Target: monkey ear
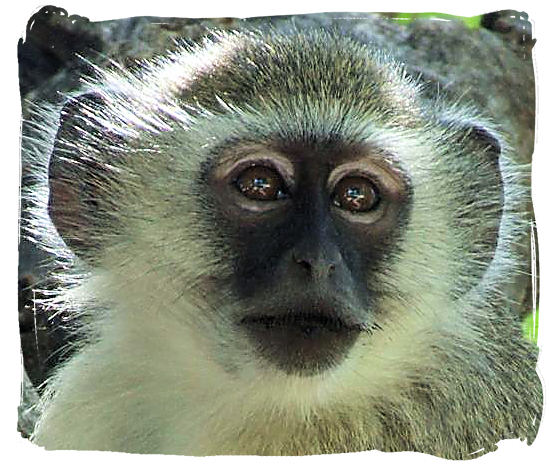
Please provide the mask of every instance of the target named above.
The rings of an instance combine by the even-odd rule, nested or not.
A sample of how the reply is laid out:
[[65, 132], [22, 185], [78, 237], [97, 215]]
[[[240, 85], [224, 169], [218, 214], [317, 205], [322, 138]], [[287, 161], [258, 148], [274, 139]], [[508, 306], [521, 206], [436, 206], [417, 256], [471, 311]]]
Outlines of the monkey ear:
[[103, 98], [94, 92], [72, 98], [62, 109], [58, 129], [49, 163], [49, 191], [48, 212], [56, 228], [63, 239], [74, 252], [81, 256], [93, 255], [92, 251], [100, 246], [101, 237], [99, 225], [105, 220], [105, 213], [108, 209], [105, 186], [112, 182], [113, 170], [105, 168], [106, 152], [121, 137], [101, 125], [99, 117], [106, 103]]
[[502, 152], [503, 146], [502, 140], [499, 134], [478, 122], [471, 122], [467, 130], [467, 136], [473, 144], [477, 145], [486, 154], [487, 159], [498, 165], [498, 161]]
[[472, 166], [477, 166], [476, 173], [479, 182], [485, 183], [481, 186], [485, 190], [492, 185], [499, 193], [499, 202], [502, 209], [503, 202], [503, 180], [500, 161], [501, 155], [505, 146], [503, 136], [496, 130], [482, 120], [477, 118], [465, 118], [452, 123], [463, 147], [465, 156], [471, 157]]
[[465, 234], [468, 238], [469, 247], [476, 261], [475, 266], [469, 264], [472, 271], [476, 267], [483, 271], [494, 255], [494, 250], [498, 243], [499, 232], [504, 210], [504, 183], [501, 166], [501, 155], [505, 147], [503, 137], [494, 129], [480, 118], [466, 118], [459, 115], [457, 119], [443, 121], [449, 131], [451, 138], [450, 142], [460, 153], [457, 165], [448, 167], [461, 179], [462, 189], [456, 189], [454, 193], [460, 206], [455, 213], [458, 228], [463, 224], [476, 224], [465, 229]]
[[496, 164], [497, 168], [499, 159], [503, 149], [503, 141], [501, 135], [482, 121], [475, 119], [466, 118], [457, 120], [455, 119], [443, 118], [442, 120], [445, 125], [456, 130], [459, 136], [463, 134], [463, 142], [480, 152], [485, 154], [486, 160]]
[[469, 159], [472, 166], [477, 166], [475, 171], [477, 184], [479, 188], [485, 191], [492, 186], [493, 191], [498, 191], [499, 202], [501, 207], [503, 206], [503, 180], [500, 161], [501, 155], [505, 147], [505, 142], [503, 136], [489, 124], [477, 117], [459, 117], [452, 118], [442, 118], [442, 123], [454, 134], [452, 137], [460, 146], [465, 157]]

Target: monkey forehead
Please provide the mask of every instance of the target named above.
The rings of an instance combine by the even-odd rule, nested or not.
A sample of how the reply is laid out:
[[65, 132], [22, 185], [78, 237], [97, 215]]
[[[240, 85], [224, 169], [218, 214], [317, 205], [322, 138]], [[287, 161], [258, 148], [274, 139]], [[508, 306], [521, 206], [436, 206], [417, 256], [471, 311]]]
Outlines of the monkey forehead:
[[[318, 30], [281, 35], [262, 33], [216, 33], [213, 39], [187, 49], [182, 47], [176, 52], [149, 62], [136, 75], [114, 71], [98, 70], [98, 78], [88, 86], [104, 100], [101, 111], [94, 110], [93, 123], [131, 138], [142, 138], [150, 132], [155, 139], [162, 133], [194, 127], [209, 141], [214, 139], [225, 140], [232, 136], [227, 130], [235, 122], [235, 132], [241, 140], [249, 133], [253, 141], [277, 133], [279, 137], [292, 143], [306, 142], [331, 143], [339, 138], [359, 142], [384, 134], [384, 140], [398, 140], [406, 129], [415, 129], [425, 124], [425, 105], [418, 86], [401, 65], [377, 50], [341, 36]], [[204, 123], [207, 118], [217, 123], [213, 124]], [[200, 131], [207, 126], [210, 134]], [[183, 145], [189, 142], [182, 137]]]
[[376, 162], [387, 163], [391, 165], [399, 163], [399, 159], [391, 153], [387, 153], [381, 148], [368, 142], [362, 143], [354, 143], [339, 134], [330, 139], [325, 139], [319, 142], [305, 139], [279, 138], [279, 134], [275, 133], [265, 138], [259, 137], [262, 142], [235, 139], [231, 138], [218, 145], [218, 157], [220, 162], [232, 162], [250, 156], [266, 156], [278, 158], [283, 162], [287, 160], [296, 161], [320, 158], [329, 163], [358, 162], [366, 159]]
[[[182, 76], [178, 98], [183, 105], [194, 105], [212, 112], [224, 111], [228, 106], [236, 108], [275, 109], [281, 113], [291, 113], [316, 101], [320, 112], [336, 105], [364, 114], [376, 112], [379, 118], [398, 121], [402, 125], [409, 125], [419, 118], [418, 96], [419, 87], [405, 71], [403, 65], [393, 60], [378, 50], [356, 42], [351, 39], [320, 30], [308, 30], [284, 35], [273, 35], [263, 32], [243, 34], [218, 34], [216, 42], [209, 42], [194, 52], [194, 60], [185, 52], [175, 57], [176, 66], [184, 64], [186, 76]], [[203, 59], [197, 60], [199, 54]]]
[[268, 162], [275, 165], [282, 172], [290, 173], [288, 177], [292, 177], [293, 167], [306, 162], [308, 166], [317, 165], [325, 165], [327, 170], [336, 172], [349, 171], [375, 170], [399, 181], [401, 189], [405, 189], [410, 183], [410, 178], [403, 164], [397, 156], [370, 143], [358, 144], [346, 143], [340, 140], [332, 141], [327, 141], [323, 144], [308, 144], [302, 141], [293, 143], [283, 139], [276, 139], [269, 143], [259, 143], [234, 140], [230, 139], [218, 146], [216, 151], [217, 155], [214, 162], [218, 176], [225, 177], [234, 165], [244, 161], [257, 162]]

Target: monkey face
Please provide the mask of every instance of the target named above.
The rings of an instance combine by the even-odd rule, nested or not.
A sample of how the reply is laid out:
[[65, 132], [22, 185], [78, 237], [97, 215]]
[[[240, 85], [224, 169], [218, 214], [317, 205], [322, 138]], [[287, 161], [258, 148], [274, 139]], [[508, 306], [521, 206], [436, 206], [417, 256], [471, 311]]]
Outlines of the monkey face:
[[371, 449], [423, 451], [454, 458], [469, 458], [512, 434], [516, 414], [519, 436], [532, 429], [540, 408], [540, 385], [534, 371], [535, 351], [526, 348], [507, 302], [501, 303], [508, 277], [519, 272], [513, 244], [526, 229], [519, 206], [524, 194], [519, 172], [499, 131], [467, 105], [424, 93], [423, 86], [380, 48], [362, 45], [335, 32], [313, 31], [216, 33], [204, 43], [137, 66], [136, 73], [120, 69], [99, 71], [82, 92], [51, 114], [51, 126], [31, 144], [31, 153], [52, 149], [47, 160], [40, 156], [39, 184], [32, 189], [34, 235], [67, 266], [52, 308], [83, 313], [85, 344], [55, 378], [37, 440], [49, 447], [194, 454], [307, 454]]
[[220, 222], [236, 254], [233, 261], [234, 275], [231, 281], [232, 289], [244, 303], [242, 312], [234, 315], [235, 329], [244, 331], [259, 355], [287, 373], [314, 374], [341, 362], [360, 334], [375, 331], [378, 306], [376, 290], [376, 270], [382, 259], [387, 260], [398, 237], [400, 228], [406, 221], [411, 193], [403, 173], [372, 148], [346, 145], [335, 141], [315, 145], [275, 142], [270, 145], [242, 144], [226, 148], [209, 175]]
[[[119, 314], [135, 314], [134, 308], [142, 308], [145, 320], [176, 317], [181, 325], [174, 339], [183, 339], [182, 358], [194, 351], [200, 359], [213, 359], [226, 372], [247, 366], [303, 378], [362, 363], [372, 372], [395, 372], [387, 377], [392, 385], [419, 367], [415, 360], [430, 355], [430, 338], [445, 324], [452, 326], [460, 315], [454, 303], [478, 283], [493, 255], [501, 216], [502, 185], [498, 162], [500, 142], [470, 111], [451, 116], [439, 102], [423, 103], [418, 86], [398, 67], [359, 47], [328, 54], [324, 43], [314, 36], [310, 51], [295, 46], [291, 38], [275, 43], [288, 66], [267, 66], [264, 55], [274, 53], [255, 41], [245, 43], [252, 60], [244, 60], [240, 42], [231, 36], [220, 44], [225, 66], [190, 68], [184, 57], [173, 73], [148, 76], [155, 84], [81, 95], [63, 108], [50, 162], [49, 213], [64, 241], [110, 281], [97, 297], [124, 305]], [[113, 122], [113, 115], [126, 114], [131, 100], [134, 115], [151, 115], [136, 126], [134, 119]], [[118, 77], [104, 76], [104, 88], [119, 89]], [[160, 293], [166, 295], [167, 307], [151, 314]], [[107, 293], [106, 287], [114, 294], [122, 287], [127, 289], [124, 299]], [[334, 69], [348, 70], [341, 80], [334, 80]], [[382, 391], [387, 383], [373, 381]]]

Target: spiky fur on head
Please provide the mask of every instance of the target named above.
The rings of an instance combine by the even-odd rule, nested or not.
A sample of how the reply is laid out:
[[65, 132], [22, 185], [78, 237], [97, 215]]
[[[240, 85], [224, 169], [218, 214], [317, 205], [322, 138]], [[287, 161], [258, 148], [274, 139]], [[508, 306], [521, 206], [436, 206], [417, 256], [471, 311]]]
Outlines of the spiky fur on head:
[[[326, 33], [316, 31], [285, 36], [249, 33], [216, 34], [214, 39], [145, 64], [136, 75], [120, 69], [100, 70], [96, 79], [87, 83], [83, 94], [93, 94], [97, 100], [74, 100], [79, 109], [71, 119], [79, 131], [59, 134], [58, 109], [42, 111], [45, 123], [28, 143], [26, 151], [36, 168], [38, 182], [28, 194], [34, 205], [30, 226], [37, 240], [56, 254], [66, 270], [60, 277], [61, 291], [50, 303], [55, 310], [78, 310], [86, 322], [86, 343], [51, 381], [42, 404], [43, 416], [32, 439], [49, 448], [94, 449], [183, 454], [305, 454], [380, 449], [389, 451], [415, 450], [453, 458], [465, 458], [483, 447], [487, 452], [502, 438], [522, 437], [534, 440], [540, 415], [541, 387], [535, 372], [536, 351], [522, 340], [516, 317], [508, 308], [501, 290], [518, 270], [513, 244], [528, 231], [519, 211], [527, 196], [519, 180], [523, 171], [512, 162], [507, 144], [499, 134], [501, 186], [491, 178], [487, 151], [469, 140], [472, 127], [499, 133], [471, 108], [427, 99], [402, 66], [372, 49]], [[385, 311], [378, 331], [363, 335], [341, 365], [313, 377], [289, 376], [264, 363], [233, 328], [227, 316], [240, 306], [234, 295], [215, 286], [231, 272], [231, 250], [224, 241], [223, 231], [212, 228], [210, 205], [200, 199], [202, 171], [219, 149], [236, 140], [261, 142], [275, 137], [321, 143], [337, 138], [382, 148], [394, 157], [414, 187], [414, 201], [409, 220], [396, 251], [374, 283]], [[93, 181], [101, 200], [90, 230], [75, 228], [75, 235], [86, 232], [85, 262], [78, 260], [59, 236], [48, 216], [48, 170], [54, 139], [58, 157], [66, 153], [76, 172], [91, 160], [105, 168]], [[498, 222], [498, 243], [489, 249], [471, 245], [492, 219]], [[467, 192], [467, 187], [480, 187], [480, 197]], [[502, 186], [503, 204], [495, 193]], [[461, 223], [452, 222], [460, 211]]]

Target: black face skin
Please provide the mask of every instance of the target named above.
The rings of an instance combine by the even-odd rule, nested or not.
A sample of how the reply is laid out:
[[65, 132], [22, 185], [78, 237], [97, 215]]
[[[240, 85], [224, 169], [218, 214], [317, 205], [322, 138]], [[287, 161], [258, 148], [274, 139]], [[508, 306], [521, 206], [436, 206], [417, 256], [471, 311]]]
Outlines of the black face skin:
[[405, 178], [378, 150], [362, 146], [325, 145], [321, 148], [299, 143], [261, 145], [243, 143], [224, 149], [208, 175], [219, 211], [219, 217], [235, 251], [233, 288], [246, 310], [235, 318], [235, 325], [244, 330], [261, 355], [282, 370], [290, 374], [313, 375], [341, 362], [359, 334], [375, 328], [376, 293], [373, 287], [377, 268], [383, 257], [385, 265], [407, 216], [410, 194]]

